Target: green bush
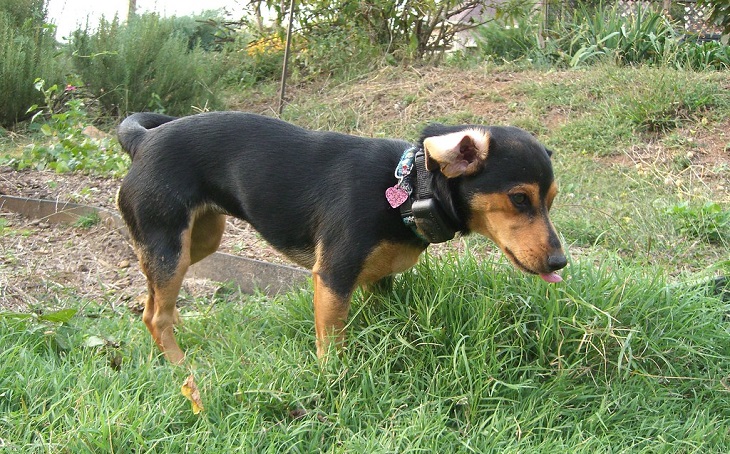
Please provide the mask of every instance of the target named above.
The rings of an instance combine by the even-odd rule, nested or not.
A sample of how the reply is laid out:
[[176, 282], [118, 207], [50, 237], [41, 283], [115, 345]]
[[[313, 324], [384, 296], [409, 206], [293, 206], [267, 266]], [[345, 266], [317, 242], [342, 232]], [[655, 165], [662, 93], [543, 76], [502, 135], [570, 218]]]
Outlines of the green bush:
[[161, 18], [154, 14], [146, 14], [135, 18], [127, 24], [121, 24], [117, 18], [110, 22], [103, 19], [96, 31], [80, 30], [74, 33], [70, 45], [75, 70], [100, 102], [107, 114], [122, 115], [133, 111], [152, 110], [175, 115], [191, 114], [195, 108], [218, 108], [219, 103], [211, 87], [219, 74], [218, 55], [206, 52], [199, 48], [189, 49], [189, 38], [182, 33], [175, 30], [173, 20]]
[[698, 70], [713, 69], [722, 70], [730, 69], [730, 46], [728, 46], [716, 41], [712, 41], [701, 43], [695, 43], [690, 41], [685, 43], [680, 50], [677, 60], [677, 66], [684, 68]]
[[476, 29], [475, 36], [479, 53], [488, 55], [500, 60], [513, 61], [523, 58], [532, 58], [540, 55], [537, 22], [528, 17], [525, 16], [515, 19], [514, 24], [506, 24], [502, 21], [492, 22]]
[[553, 39], [549, 41], [548, 51], [553, 53], [556, 61], [562, 61], [572, 67], [590, 63], [606, 56], [618, 62], [629, 64], [638, 63], [661, 63], [671, 59], [678, 45], [675, 32], [670, 22], [661, 13], [638, 7], [633, 13], [623, 18], [618, 7], [604, 7], [592, 8], [580, 6], [569, 20], [563, 23], [552, 35]]
[[1, 0], [0, 5], [0, 126], [9, 126], [20, 120], [27, 118], [27, 110], [32, 104], [41, 102], [43, 98], [34, 87], [33, 81], [38, 77], [60, 83], [62, 79], [62, 70], [61, 65], [55, 55], [57, 51], [53, 27], [45, 23], [45, 9], [43, 1], [19, 1]]

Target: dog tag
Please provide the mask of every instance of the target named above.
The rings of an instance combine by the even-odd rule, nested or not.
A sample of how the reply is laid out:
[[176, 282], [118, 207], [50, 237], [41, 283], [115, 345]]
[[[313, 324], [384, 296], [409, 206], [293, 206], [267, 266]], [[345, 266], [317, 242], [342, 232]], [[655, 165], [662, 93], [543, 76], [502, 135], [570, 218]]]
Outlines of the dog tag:
[[398, 185], [386, 189], [385, 194], [386, 198], [391, 206], [391, 207], [396, 208], [400, 206], [408, 199], [409, 195], [407, 191], [402, 188]]

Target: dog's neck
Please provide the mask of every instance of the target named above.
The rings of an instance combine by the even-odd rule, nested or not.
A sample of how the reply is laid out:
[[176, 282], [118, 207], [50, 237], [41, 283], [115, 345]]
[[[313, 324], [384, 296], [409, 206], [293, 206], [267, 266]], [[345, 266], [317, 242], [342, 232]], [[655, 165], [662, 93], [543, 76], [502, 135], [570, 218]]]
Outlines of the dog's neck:
[[457, 232], [466, 229], [452, 201], [453, 199], [451, 192], [453, 189], [446, 178], [437, 171], [433, 172], [427, 170], [425, 166], [425, 155], [422, 148], [414, 147], [405, 151], [395, 173], [400, 182], [394, 187], [406, 192], [408, 196], [401, 204], [393, 207], [399, 207], [402, 219], [406, 225], [410, 227], [419, 238], [427, 244], [444, 242], [453, 238]]

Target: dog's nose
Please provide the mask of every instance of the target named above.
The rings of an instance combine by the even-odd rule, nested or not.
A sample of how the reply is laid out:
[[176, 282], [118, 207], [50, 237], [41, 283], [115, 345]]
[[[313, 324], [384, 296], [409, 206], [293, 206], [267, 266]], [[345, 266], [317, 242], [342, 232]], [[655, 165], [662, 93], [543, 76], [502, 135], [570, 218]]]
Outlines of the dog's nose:
[[552, 272], [564, 268], [567, 264], [567, 260], [564, 254], [560, 253], [555, 253], [557, 254], [552, 254], [548, 257], [547, 262], [548, 266]]

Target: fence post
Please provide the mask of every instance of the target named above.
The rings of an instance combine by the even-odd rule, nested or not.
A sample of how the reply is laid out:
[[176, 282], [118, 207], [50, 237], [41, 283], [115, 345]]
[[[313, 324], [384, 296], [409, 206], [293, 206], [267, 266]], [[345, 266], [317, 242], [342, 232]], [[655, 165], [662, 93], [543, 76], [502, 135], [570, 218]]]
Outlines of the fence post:
[[279, 99], [278, 112], [279, 118], [283, 114], [284, 102], [288, 69], [289, 53], [290, 53], [293, 19], [295, 0], [291, 0], [289, 7], [289, 19], [288, 24], [283, 66], [282, 71], [280, 90]]

